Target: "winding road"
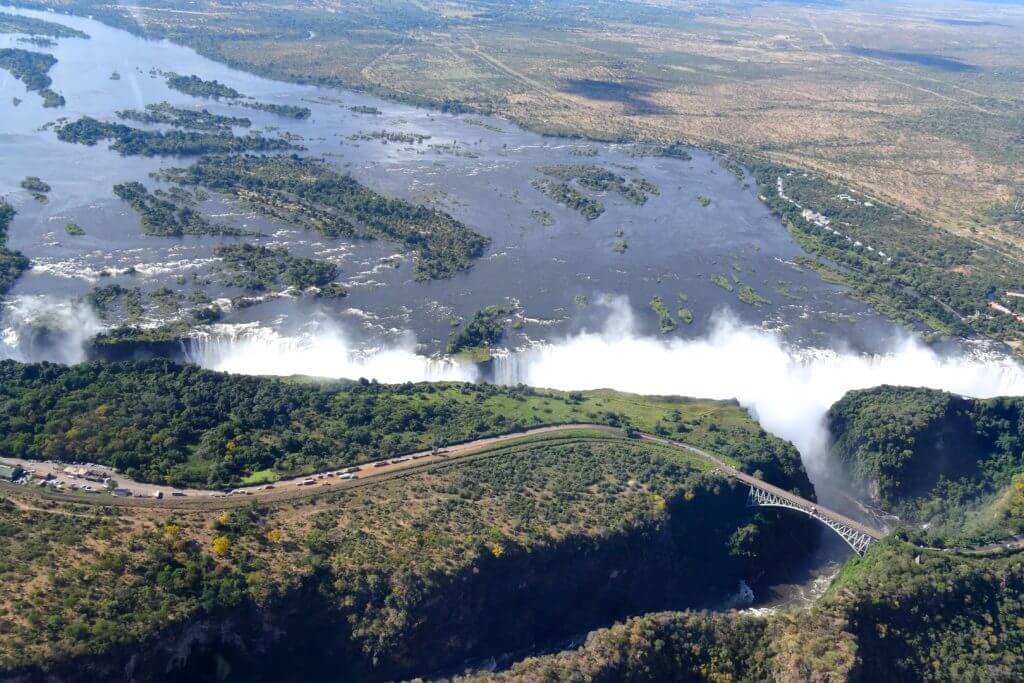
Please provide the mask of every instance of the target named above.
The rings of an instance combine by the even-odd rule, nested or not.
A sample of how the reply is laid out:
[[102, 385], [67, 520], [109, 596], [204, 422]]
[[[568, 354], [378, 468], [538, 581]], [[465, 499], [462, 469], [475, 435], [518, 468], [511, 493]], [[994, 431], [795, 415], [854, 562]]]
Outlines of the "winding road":
[[[481, 452], [500, 446], [545, 435], [588, 431], [621, 438], [627, 436], [622, 429], [587, 422], [546, 426], [474, 440], [437, 450], [425, 450], [324, 473], [300, 476], [267, 484], [238, 488], [229, 493], [195, 489], [184, 490], [132, 481], [111, 471], [122, 490], [131, 491], [131, 496], [113, 497], [100, 492], [56, 491], [48, 487], [38, 490], [41, 495], [86, 502], [137, 506], [142, 503], [165, 507], [208, 507], [214, 500], [235, 497], [245, 500], [265, 499], [269, 502], [280, 499], [293, 499], [299, 495], [312, 495], [327, 489], [351, 488]], [[714, 454], [691, 445], [635, 431], [632, 436], [639, 440], [687, 452], [707, 462], [720, 474], [748, 485], [751, 490], [751, 504], [790, 508], [820, 520], [838, 533], [860, 554], [872, 542], [882, 538], [884, 532], [869, 527], [807, 499], [738, 470]], [[31, 461], [7, 458], [3, 462], [20, 465], [36, 474], [63, 477], [66, 484], [83, 482], [64, 473], [65, 463]]]

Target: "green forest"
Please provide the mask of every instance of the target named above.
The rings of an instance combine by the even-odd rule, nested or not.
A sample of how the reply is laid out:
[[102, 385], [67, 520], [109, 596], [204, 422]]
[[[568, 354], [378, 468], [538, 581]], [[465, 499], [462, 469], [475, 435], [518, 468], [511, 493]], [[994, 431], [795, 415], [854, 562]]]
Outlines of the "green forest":
[[27, 91], [36, 92], [43, 98], [43, 106], [48, 108], [64, 106], [65, 102], [64, 98], [50, 88], [53, 80], [46, 74], [57, 61], [53, 55], [14, 48], [0, 49], [0, 68], [5, 69], [10, 72], [13, 77], [23, 82]]
[[92, 146], [103, 140], [112, 139], [111, 149], [118, 151], [123, 155], [162, 156], [166, 155], [185, 156], [260, 151], [277, 151], [295, 149], [293, 144], [278, 138], [267, 138], [257, 135], [235, 136], [228, 132], [202, 132], [173, 130], [165, 132], [143, 130], [115, 123], [102, 122], [87, 116], [72, 122], [65, 123], [57, 127], [57, 136], [61, 141]]
[[249, 128], [252, 124], [248, 118], [228, 116], [213, 114], [205, 109], [198, 110], [176, 107], [165, 101], [158, 103], [146, 105], [144, 111], [136, 110], [121, 110], [115, 113], [121, 119], [150, 124], [165, 124], [181, 128], [229, 133], [233, 127], [242, 127]]
[[196, 185], [240, 198], [267, 215], [289, 223], [297, 223], [329, 237], [344, 236], [365, 239], [383, 239], [396, 241], [416, 252], [415, 278], [419, 280], [449, 277], [462, 270], [468, 269], [489, 243], [489, 239], [447, 214], [440, 211], [378, 194], [346, 174], [339, 174], [323, 162], [292, 156], [267, 157], [247, 155], [227, 158], [205, 157], [190, 167], [165, 171], [164, 178], [181, 184]]
[[16, 213], [12, 206], [0, 198], [0, 294], [6, 293], [22, 273], [29, 268], [29, 261], [22, 253], [8, 249], [6, 245], [9, 226]]
[[807, 609], [774, 612], [763, 618], [742, 613], [666, 612], [647, 614], [590, 634], [579, 648], [552, 655], [528, 658], [497, 675], [483, 674], [463, 680], [531, 683], [535, 681], [590, 681], [596, 683], [667, 680], [722, 681], [1019, 681], [1024, 672], [1024, 565], [1012, 559], [970, 559], [921, 550], [895, 539], [875, 546], [863, 558], [853, 557], [841, 570], [825, 597]]
[[489, 347], [496, 345], [501, 341], [509, 317], [517, 311], [513, 305], [493, 305], [477, 311], [462, 328], [452, 333], [448, 341], [446, 349], [449, 354], [467, 353], [472, 356], [481, 354], [489, 358]]
[[873, 389], [851, 392], [829, 409], [828, 422], [834, 441], [832, 453], [865, 493], [874, 492], [880, 504], [911, 520], [929, 523], [929, 540], [934, 543], [994, 540], [1024, 531], [1024, 398], [970, 399], [935, 390], [884, 386]]
[[223, 374], [163, 361], [128, 363], [88, 363], [70, 367], [49, 364], [27, 365], [0, 360], [0, 450], [13, 456], [104, 463], [146, 482], [229, 488], [254, 472], [269, 469], [285, 474], [320, 471], [428, 448], [552, 423], [585, 422], [638, 426], [712, 449], [772, 482], [810, 495], [810, 485], [793, 445], [766, 434], [738, 405], [696, 401], [628, 401], [598, 392], [564, 395], [479, 384], [423, 384], [383, 385], [372, 382], [332, 382], [259, 378]]
[[164, 75], [169, 88], [197, 97], [206, 97], [214, 99], [235, 99], [243, 97], [240, 92], [215, 80], [205, 80], [194, 74], [187, 76], [171, 72]]
[[[119, 661], [118, 652], [187, 624], [213, 627], [224, 620], [268, 625], [284, 637], [268, 641], [264, 658], [219, 648], [237, 674], [321, 677], [327, 670], [325, 659], [292, 651], [293, 659], [276, 648], [334, 652], [329, 672], [355, 680], [393, 680], [511, 646], [526, 647], [539, 634], [569, 637], [576, 629], [656, 606], [706, 606], [728, 594], [753, 562], [772, 567], [778, 547], [797, 549], [791, 530], [771, 516], [750, 515], [742, 505], [742, 491], [678, 458], [675, 451], [636, 442], [571, 441], [510, 447], [459, 460], [407, 477], [284, 506], [246, 506], [188, 514], [158, 512], [136, 525], [133, 512], [101, 507], [63, 505], [51, 510], [23, 508], [0, 499], [0, 573], [12, 587], [0, 600], [4, 614], [19, 614], [0, 641], [0, 667], [9, 671], [23, 666], [73, 677], [77, 657], [109, 655], [92, 663], [97, 677]], [[154, 643], [136, 661], [137, 671], [163, 667], [164, 645]], [[43, 581], [35, 587], [26, 582], [44, 566]], [[195, 658], [218, 643], [196, 644]], [[294, 604], [302, 604], [302, 618], [291, 619]], [[658, 554], [659, 562], [647, 562], [644, 549]], [[607, 581], [616, 566], [624, 579]], [[260, 636], [239, 626], [252, 643]]]
[[[900, 210], [872, 201], [816, 174], [803, 173], [777, 164], [746, 158], [742, 162], [752, 170], [760, 195], [776, 215], [780, 216], [803, 248], [823, 261], [804, 257], [797, 261], [820, 272], [824, 278], [852, 287], [856, 295], [889, 317], [906, 322], [919, 321], [940, 332], [959, 335], [978, 333], [1001, 339], [1013, 338], [1024, 329], [1013, 316], [992, 313], [989, 303], [995, 295], [1024, 288], [1024, 267], [990, 247], [930, 226]], [[824, 215], [840, 230], [819, 224], [802, 216], [805, 209]], [[779, 183], [789, 200], [779, 194]]]
[[333, 283], [340, 271], [333, 263], [310, 258], [291, 256], [284, 247], [268, 247], [241, 243], [239, 244], [218, 246], [213, 255], [223, 260], [226, 284], [260, 292], [277, 287], [292, 287], [303, 290], [313, 287], [324, 288]]
[[152, 193], [141, 183], [134, 181], [113, 186], [113, 191], [115, 195], [130, 205], [139, 215], [144, 234], [155, 236], [179, 237], [186, 234], [197, 235], [251, 235], [249, 231], [211, 222], [191, 206], [180, 204]]

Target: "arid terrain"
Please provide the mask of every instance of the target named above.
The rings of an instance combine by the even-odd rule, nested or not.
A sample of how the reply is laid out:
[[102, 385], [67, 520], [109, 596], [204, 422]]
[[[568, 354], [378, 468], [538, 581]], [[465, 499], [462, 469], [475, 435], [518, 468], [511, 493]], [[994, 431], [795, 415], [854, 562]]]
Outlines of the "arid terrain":
[[290, 80], [344, 84], [416, 101], [493, 111], [540, 130], [608, 138], [682, 140], [712, 147], [738, 148], [768, 159], [828, 174], [866, 193], [909, 210], [936, 226], [967, 236], [1016, 246], [1024, 229], [1020, 203], [1024, 185], [1024, 120], [1021, 115], [1023, 8], [1012, 3], [825, 3], [808, 7], [785, 3], [621, 2], [591, 2], [584, 11], [566, 2], [528, 3], [467, 0], [463, 2], [387, 0], [373, 3], [321, 2], [292, 4], [253, 2], [224, 4], [200, 0], [182, 11], [175, 3], [144, 2], [130, 10], [87, 0], [47, 0], [38, 4], [92, 14], [150, 35], [170, 37], [237, 66]]

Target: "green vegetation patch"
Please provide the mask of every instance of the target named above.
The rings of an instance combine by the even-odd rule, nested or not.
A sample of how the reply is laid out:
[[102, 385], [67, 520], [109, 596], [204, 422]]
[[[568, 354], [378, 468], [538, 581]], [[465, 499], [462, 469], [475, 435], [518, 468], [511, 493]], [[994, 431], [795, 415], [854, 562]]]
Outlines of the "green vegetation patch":
[[124, 317], [133, 320], [140, 318], [142, 311], [142, 294], [140, 289], [136, 288], [129, 289], [118, 284], [109, 285], [97, 286], [86, 296], [86, 300], [92, 309], [103, 319], [108, 319], [113, 313], [117, 312], [123, 301], [124, 307]]
[[739, 300], [746, 304], [758, 306], [771, 303], [769, 300], [760, 295], [751, 286], [741, 286], [737, 293]]
[[92, 146], [103, 140], [114, 140], [110, 147], [124, 155], [160, 156], [165, 155], [188, 156], [259, 151], [275, 151], [295, 149], [294, 145], [286, 140], [255, 135], [235, 136], [228, 132], [202, 132], [173, 130], [165, 132], [143, 130], [115, 123], [102, 122], [88, 116], [57, 126], [57, 136], [61, 141]]
[[86, 234], [84, 229], [76, 223], [70, 222], [65, 225], [65, 232], [70, 236], [81, 236]]
[[139, 214], [144, 234], [155, 236], [166, 236], [179, 237], [186, 234], [197, 235], [231, 235], [236, 236], [253, 234], [249, 231], [211, 222], [190, 206], [184, 206], [149, 192], [145, 186], [137, 181], [114, 185], [114, 194], [128, 203]]
[[383, 143], [416, 144], [421, 144], [432, 137], [430, 135], [410, 133], [392, 130], [380, 130], [369, 132], [362, 132], [349, 136], [349, 140], [378, 140]]
[[215, 80], [205, 80], [196, 75], [183, 75], [170, 72], [165, 74], [167, 86], [180, 92], [197, 97], [235, 99], [243, 97], [240, 92]]
[[47, 193], [51, 191], [51, 186], [43, 181], [39, 177], [33, 176], [26, 176], [20, 183], [20, 187], [32, 193], [33, 197], [39, 202], [44, 204], [48, 202]]
[[437, 210], [380, 195], [361, 184], [350, 176], [341, 174], [322, 162], [294, 157], [239, 156], [230, 158], [206, 157], [187, 169], [172, 169], [163, 174], [167, 178], [184, 184], [197, 185], [240, 198], [263, 213], [281, 221], [315, 230], [329, 237], [345, 236], [366, 239], [386, 239], [396, 241], [417, 252], [415, 275], [419, 280], [448, 277], [471, 266], [473, 260], [482, 254], [489, 240], [447, 214]]
[[637, 146], [635, 153], [641, 156], [657, 156], [677, 159], [683, 161], [688, 161], [692, 160], [689, 146], [680, 142], [666, 144], [642, 144]]
[[733, 284], [728, 277], [720, 274], [715, 274], [709, 279], [716, 285], [727, 291], [732, 292], [734, 288]]
[[531, 181], [531, 186], [544, 194], [550, 199], [579, 212], [588, 220], [593, 220], [599, 217], [604, 211], [604, 207], [601, 202], [588, 197], [565, 182], [558, 182], [545, 178], [538, 178]]
[[672, 318], [667, 306], [660, 296], [654, 296], [650, 302], [650, 308], [658, 315], [659, 321], [659, 330], [661, 334], [666, 334], [675, 330], [677, 326], [676, 322]]
[[223, 261], [226, 284], [256, 291], [263, 291], [282, 286], [292, 287], [303, 290], [313, 287], [323, 288], [332, 284], [340, 272], [335, 264], [310, 258], [291, 256], [284, 247], [268, 247], [242, 243], [240, 244], [219, 246], [214, 251], [214, 255]]
[[608, 170], [598, 166], [586, 164], [564, 164], [560, 165], [543, 166], [539, 170], [547, 176], [567, 182], [574, 182], [586, 189], [603, 192], [614, 191], [633, 203], [640, 205], [646, 203], [649, 194], [660, 194], [659, 188], [648, 180], [643, 178], [628, 180]]
[[53, 80], [46, 74], [58, 60], [53, 55], [14, 48], [0, 49], [0, 68], [6, 69], [17, 79], [23, 82], [28, 92], [37, 92], [43, 99], [43, 107], [64, 107], [65, 101], [63, 97], [49, 88]]
[[241, 103], [244, 107], [260, 111], [271, 113], [280, 116], [300, 120], [309, 119], [312, 112], [308, 107], [293, 105], [285, 105], [259, 102], [255, 101], [246, 101]]
[[[809, 494], [811, 489], [794, 446], [765, 433], [736, 403], [640, 397], [612, 392], [546, 392], [472, 384], [408, 384], [391, 386], [368, 382], [322, 382], [227, 375], [161, 361], [130, 363], [86, 363], [70, 367], [50, 364], [26, 365], [2, 360], [0, 374], [0, 451], [16, 457], [94, 462], [111, 465], [143, 481], [229, 488], [256, 471], [271, 469], [283, 475], [329, 469], [551, 423], [588, 422], [616, 425], [628, 424], [715, 451], [749, 472], [760, 471], [768, 481]], [[139, 330], [124, 328], [96, 341], [111, 344], [140, 341], [176, 343], [183, 330]]]
[[89, 38], [87, 33], [59, 24], [35, 18], [5, 13], [0, 13], [0, 33], [22, 33], [34, 36], [46, 36], [54, 38]]
[[1024, 398], [1002, 398], [983, 400], [965, 398], [934, 390], [886, 386], [849, 393], [833, 405], [827, 417], [834, 442], [832, 452], [860, 488], [905, 519], [928, 523], [930, 543], [979, 542], [1003, 538], [1024, 530]]
[[516, 311], [515, 307], [510, 305], [492, 305], [478, 311], [462, 329], [452, 334], [447, 345], [447, 353], [452, 354], [460, 354], [475, 362], [481, 362], [490, 359], [490, 347], [499, 343], [503, 337], [505, 328], [509, 321], [509, 316], [513, 315]]
[[531, 218], [537, 223], [543, 226], [548, 227], [554, 224], [555, 220], [547, 210], [541, 209], [533, 209], [530, 213]]
[[6, 293], [22, 273], [30, 267], [30, 262], [24, 255], [19, 252], [8, 249], [6, 245], [9, 225], [16, 213], [12, 206], [0, 198], [0, 294]]
[[[815, 174], [797, 172], [784, 166], [747, 158], [744, 163], [754, 174], [760, 195], [776, 215], [780, 216], [802, 247], [816, 257], [803, 262], [827, 278], [851, 287], [857, 297], [890, 317], [907, 322], [919, 321], [940, 332], [951, 334], [981, 333], [1000, 339], [1020, 339], [1024, 333], [1024, 326], [1015, 316], [998, 312], [989, 306], [993, 296], [1019, 289], [1024, 279], [1024, 265], [977, 240], [962, 237], [924, 223], [917, 218], [866, 197]], [[826, 226], [815, 214], [830, 221]], [[1012, 310], [1013, 302], [1004, 302]]]
[[[316, 649], [347, 653], [331, 664], [331, 672], [347, 680], [402, 679], [476, 655], [529, 645], [554, 612], [565, 633], [608, 616], [609, 603], [626, 614], [667, 599], [673, 604], [703, 606], [730, 592], [757, 559], [771, 562], [792, 529], [743, 508], [743, 490], [676, 459], [672, 450], [635, 442], [578, 440], [508, 446], [407, 475], [291, 504], [237, 506], [222, 510], [125, 509], [46, 502], [45, 507], [0, 499], [0, 573], [9, 587], [0, 600], [4, 614], [25, 615], [9, 621], [0, 646], [0, 668], [61, 671], [88, 656], [95, 660], [90, 673], [121, 670], [123, 656], [188, 624], [213, 622], [243, 611], [276, 630], [275, 640], [286, 648], [303, 641]], [[273, 649], [262, 660], [233, 660], [231, 665], [314, 678], [318, 663], [278, 656]], [[295, 627], [286, 612], [311, 591], [322, 599], [308, 601], [302, 609], [315, 628]], [[606, 578], [614, 570], [645, 579], [624, 585]], [[519, 599], [517, 609], [507, 610], [509, 596]], [[451, 620], [453, 604], [462, 616]]]
[[251, 122], [249, 118], [226, 116], [213, 114], [205, 109], [198, 110], [176, 107], [165, 101], [160, 103], [146, 105], [145, 111], [133, 110], [123, 110], [116, 112], [117, 116], [122, 119], [151, 124], [165, 124], [181, 128], [222, 132], [230, 132], [233, 127], [251, 127]]
[[892, 538], [872, 547], [864, 558], [855, 556], [845, 564], [824, 598], [806, 610], [778, 611], [762, 617], [737, 612], [721, 613], [670, 612], [642, 615], [611, 627], [592, 632], [578, 649], [527, 659], [498, 674], [480, 674], [469, 681], [652, 680], [799, 681], [892, 680], [940, 681], [945, 680], [1018, 680], [1024, 673], [1024, 659], [1019, 654], [1024, 643], [1024, 569], [1017, 558], [982, 559], [925, 551]]

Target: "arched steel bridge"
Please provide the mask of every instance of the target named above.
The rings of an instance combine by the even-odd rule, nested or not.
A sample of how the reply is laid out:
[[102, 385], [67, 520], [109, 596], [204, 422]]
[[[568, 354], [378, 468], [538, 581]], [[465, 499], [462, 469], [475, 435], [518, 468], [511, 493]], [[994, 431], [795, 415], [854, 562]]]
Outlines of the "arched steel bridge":
[[869, 546], [884, 536], [885, 532], [874, 529], [818, 504], [742, 472], [727, 464], [715, 455], [693, 446], [663, 438], [640, 433], [639, 438], [689, 451], [714, 464], [719, 472], [749, 486], [747, 506], [778, 507], [791, 509], [805, 514], [823, 523], [836, 533], [857, 553], [862, 555]]

